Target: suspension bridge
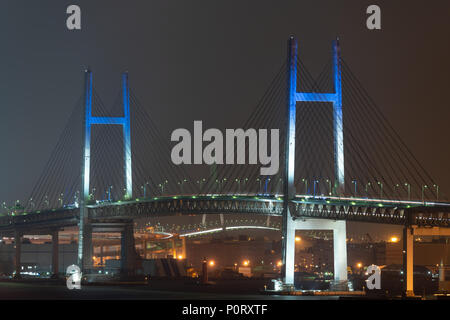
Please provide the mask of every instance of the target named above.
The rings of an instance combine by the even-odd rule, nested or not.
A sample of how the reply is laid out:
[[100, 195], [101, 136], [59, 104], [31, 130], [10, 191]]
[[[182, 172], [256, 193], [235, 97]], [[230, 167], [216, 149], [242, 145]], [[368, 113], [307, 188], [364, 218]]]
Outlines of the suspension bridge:
[[283, 267], [283, 280], [287, 289], [293, 286], [294, 278], [295, 230], [333, 230], [335, 282], [344, 284], [347, 279], [346, 220], [399, 225], [404, 226], [405, 291], [412, 292], [413, 234], [432, 234], [450, 235], [450, 205], [436, 183], [424, 169], [368, 94], [341, 55], [338, 40], [333, 41], [331, 58], [317, 77], [313, 77], [299, 58], [296, 39], [289, 38], [288, 58], [276, 74], [262, 97], [246, 121], [239, 124], [242, 128], [280, 128], [280, 171], [274, 176], [260, 176], [260, 165], [242, 165], [178, 166], [171, 163], [169, 140], [158, 126], [157, 113], [149, 111], [129, 86], [128, 72], [122, 75], [122, 89], [112, 107], [106, 108], [93, 84], [93, 73], [86, 69], [84, 94], [79, 99], [41, 175], [28, 196], [10, 206], [3, 202], [0, 220], [0, 235], [16, 238], [16, 269], [20, 266], [20, 240], [24, 234], [51, 234], [54, 241], [53, 273], [57, 274], [58, 231], [68, 227], [78, 226], [78, 263], [86, 273], [92, 268], [92, 232], [122, 232], [122, 272], [133, 273], [133, 220], [166, 215], [203, 215], [203, 223], [208, 214], [219, 214], [223, 225], [230, 213], [252, 217], [282, 217]]

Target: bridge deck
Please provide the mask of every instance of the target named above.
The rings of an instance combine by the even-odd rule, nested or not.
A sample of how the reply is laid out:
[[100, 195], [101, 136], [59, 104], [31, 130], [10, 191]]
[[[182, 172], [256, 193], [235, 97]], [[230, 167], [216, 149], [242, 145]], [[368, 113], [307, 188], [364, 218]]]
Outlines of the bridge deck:
[[[321, 196], [297, 195], [289, 204], [292, 216], [300, 218], [317, 218], [380, 223], [403, 225], [408, 224], [445, 227], [450, 227], [450, 203], [426, 202], [398, 200]], [[147, 198], [139, 198], [134, 200], [113, 202], [103, 201], [88, 204], [90, 219], [129, 219], [182, 214], [250, 214], [281, 216], [283, 211], [283, 197], [279, 195], [243, 195], [235, 194], [231, 195], [209, 194], [207, 195], [181, 195]], [[48, 210], [44, 210], [0, 217], [0, 234], [10, 233], [17, 229], [36, 229], [75, 226], [78, 222], [78, 209], [75, 205], [69, 207]]]

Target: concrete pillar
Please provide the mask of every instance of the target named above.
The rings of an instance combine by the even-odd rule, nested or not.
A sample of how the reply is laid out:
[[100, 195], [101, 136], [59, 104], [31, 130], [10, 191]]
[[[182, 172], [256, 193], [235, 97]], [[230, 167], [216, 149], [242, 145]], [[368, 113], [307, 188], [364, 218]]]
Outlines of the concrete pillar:
[[15, 241], [15, 277], [16, 279], [20, 279], [21, 277], [21, 252], [22, 236], [23, 236], [21, 232], [17, 231], [15, 231], [15, 237], [14, 235]]
[[174, 236], [173, 238], [172, 236], [171, 243], [172, 256], [175, 260], [177, 258], [176, 245]]
[[413, 228], [405, 227], [403, 231], [403, 259], [404, 281], [404, 294], [407, 296], [414, 296], [413, 270], [413, 257], [414, 237]]
[[202, 225], [205, 226], [206, 224], [206, 214], [203, 214], [202, 217]]
[[146, 259], [147, 259], [147, 239], [145, 235], [143, 238], [143, 258]]
[[186, 238], [184, 237], [181, 238], [182, 244], [182, 255], [183, 259], [184, 259], [188, 258], [186, 256]]
[[52, 278], [58, 278], [59, 268], [59, 254], [58, 256], [59, 250], [59, 235], [58, 230], [53, 230], [51, 234], [52, 238]]
[[334, 221], [333, 236], [334, 262], [334, 277], [335, 281], [347, 281], [347, 254], [346, 231], [346, 221], [342, 220], [342, 221]]
[[133, 224], [131, 223], [126, 225], [121, 233], [121, 271], [122, 275], [128, 276], [133, 274], [135, 269], [135, 262], [136, 258], [135, 247], [134, 237]]
[[442, 258], [440, 263], [439, 270], [439, 280], [440, 282], [444, 282], [445, 280], [445, 271], [443, 261], [443, 260]]
[[224, 216], [223, 214], [219, 214], [220, 220], [221, 225], [223, 230], [225, 231], [226, 227], [224, 223]]
[[92, 227], [89, 223], [84, 225], [83, 238], [83, 246], [82, 250], [83, 254], [83, 266], [81, 266], [83, 274], [87, 274], [91, 272], [93, 268], [93, 256], [92, 235]]
[[285, 258], [285, 273], [284, 284], [289, 286], [294, 284], [295, 259], [295, 223], [292, 219], [289, 212], [288, 213], [286, 233]]
[[208, 269], [207, 262], [206, 258], [205, 258], [202, 263], [202, 269], [201, 282], [202, 284], [206, 284], [208, 281]]

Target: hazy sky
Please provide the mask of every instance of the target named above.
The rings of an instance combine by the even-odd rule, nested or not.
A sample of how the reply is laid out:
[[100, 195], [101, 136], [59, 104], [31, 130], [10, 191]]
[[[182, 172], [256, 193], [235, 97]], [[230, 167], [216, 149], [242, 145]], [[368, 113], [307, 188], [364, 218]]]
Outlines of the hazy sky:
[[[120, 88], [120, 73], [128, 69], [133, 90], [149, 108], [167, 137], [173, 129], [191, 125], [193, 120], [201, 119], [211, 127], [236, 127], [236, 119], [246, 118], [285, 59], [287, 38], [292, 34], [298, 38], [301, 58], [313, 74], [318, 74], [330, 56], [331, 40], [339, 35], [343, 57], [418, 159], [446, 193], [450, 195], [450, 173], [448, 169], [450, 158], [448, 121], [450, 117], [450, 105], [446, 96], [450, 87], [450, 2], [446, 0], [422, 1], [375, 1], [382, 9], [382, 31], [368, 31], [365, 26], [365, 10], [373, 1], [357, 0], [273, 1], [263, 0], [240, 1], [236, 0], [78, 1], [44, 0], [37, 1], [3, 0], [0, 4], [1, 67], [0, 90], [0, 142], [3, 149], [0, 170], [0, 200], [12, 201], [29, 192], [42, 170], [78, 98], [83, 93], [83, 69], [89, 65], [94, 72], [95, 86], [106, 103], [113, 103]], [[71, 4], [78, 4], [82, 11], [82, 31], [69, 31], [66, 27], [66, 7]]]

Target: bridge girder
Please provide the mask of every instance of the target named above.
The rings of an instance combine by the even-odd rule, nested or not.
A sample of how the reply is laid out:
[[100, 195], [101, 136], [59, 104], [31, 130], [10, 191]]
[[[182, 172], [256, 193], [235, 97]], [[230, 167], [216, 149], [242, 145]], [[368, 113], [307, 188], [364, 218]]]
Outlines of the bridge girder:
[[[234, 197], [212, 199], [205, 197], [193, 197], [176, 199], [172, 197], [155, 200], [135, 201], [88, 206], [89, 216], [90, 221], [99, 219], [108, 220], [145, 218], [149, 217], [200, 214], [252, 214], [268, 216], [282, 216], [283, 204], [282, 200], [273, 199], [233, 198]], [[359, 205], [352, 205], [336, 202], [330, 203], [314, 201], [291, 201], [289, 205], [294, 219], [309, 218], [317, 218], [401, 225], [412, 225], [432, 227], [450, 227], [450, 207], [442, 206], [431, 207], [427, 206], [404, 208], [396, 206]], [[42, 211], [21, 215], [0, 217], [0, 235], [5, 236], [12, 235], [15, 230], [30, 231], [48, 230], [54, 228], [60, 228], [77, 226], [79, 218], [79, 208], [66, 208], [62, 209]]]

